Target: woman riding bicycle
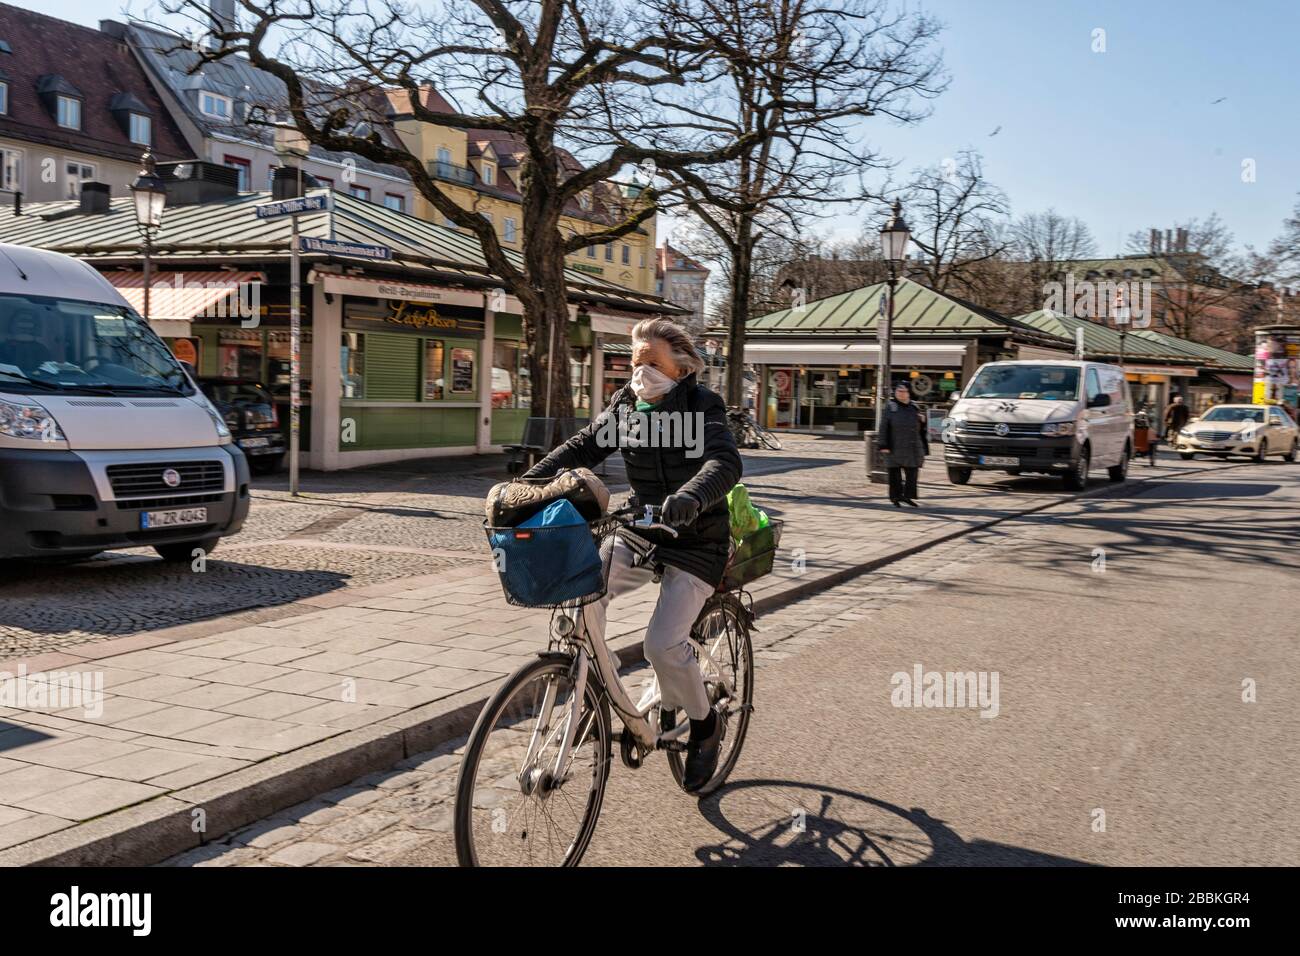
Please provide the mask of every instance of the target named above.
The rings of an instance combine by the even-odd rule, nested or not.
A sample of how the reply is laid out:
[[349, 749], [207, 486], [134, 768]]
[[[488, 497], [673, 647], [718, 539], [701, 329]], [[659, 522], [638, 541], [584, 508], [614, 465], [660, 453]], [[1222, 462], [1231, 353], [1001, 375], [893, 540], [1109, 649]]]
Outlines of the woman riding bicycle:
[[704, 786], [714, 775], [725, 726], [712, 707], [688, 636], [693, 622], [722, 579], [729, 555], [730, 535], [726, 495], [741, 477], [742, 466], [721, 397], [696, 381], [703, 364], [688, 333], [665, 318], [640, 321], [632, 330], [632, 375], [630, 383], [613, 394], [608, 408], [583, 430], [557, 448], [525, 474], [524, 478], [547, 478], [566, 468], [595, 466], [617, 449], [622, 452], [630, 485], [639, 503], [661, 506], [662, 522], [681, 529], [677, 538], [652, 530], [637, 533], [655, 546], [650, 556], [641, 555], [621, 537], [614, 542], [606, 596], [584, 608], [585, 625], [593, 636], [603, 640], [609, 599], [650, 582], [656, 565], [663, 567], [660, 593], [644, 639], [644, 652], [658, 680], [666, 720], [680, 707], [691, 721], [682, 787], [690, 792]]

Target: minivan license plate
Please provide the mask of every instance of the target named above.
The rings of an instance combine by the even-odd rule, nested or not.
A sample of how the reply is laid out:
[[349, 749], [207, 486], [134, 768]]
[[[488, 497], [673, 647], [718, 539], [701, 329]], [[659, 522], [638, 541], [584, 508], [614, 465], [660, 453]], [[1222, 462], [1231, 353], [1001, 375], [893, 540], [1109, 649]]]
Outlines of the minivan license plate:
[[1019, 466], [1019, 459], [1015, 457], [987, 456], [980, 456], [980, 464], [994, 466]]
[[163, 511], [145, 512], [141, 514], [141, 529], [150, 529], [206, 523], [207, 519], [207, 509], [202, 507]]

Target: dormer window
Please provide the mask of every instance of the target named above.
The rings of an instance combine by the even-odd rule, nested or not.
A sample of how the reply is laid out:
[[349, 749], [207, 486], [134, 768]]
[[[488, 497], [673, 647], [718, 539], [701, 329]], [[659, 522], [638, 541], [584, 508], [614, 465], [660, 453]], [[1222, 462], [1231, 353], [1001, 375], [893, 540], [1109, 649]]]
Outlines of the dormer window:
[[57, 98], [56, 119], [59, 126], [69, 129], [81, 130], [81, 100], [75, 97], [60, 95]]
[[485, 162], [481, 164], [481, 173], [484, 184], [491, 185], [495, 185], [495, 165]]
[[129, 118], [129, 138], [132, 143], [148, 146], [152, 144], [151, 127], [151, 117], [137, 113], [130, 113]]
[[149, 108], [131, 93], [119, 93], [110, 100], [109, 109], [119, 127], [133, 144], [148, 146], [152, 145], [152, 120]]
[[230, 120], [233, 116], [233, 102], [230, 97], [207, 91], [201, 91], [199, 99], [200, 111], [206, 116], [219, 119]]

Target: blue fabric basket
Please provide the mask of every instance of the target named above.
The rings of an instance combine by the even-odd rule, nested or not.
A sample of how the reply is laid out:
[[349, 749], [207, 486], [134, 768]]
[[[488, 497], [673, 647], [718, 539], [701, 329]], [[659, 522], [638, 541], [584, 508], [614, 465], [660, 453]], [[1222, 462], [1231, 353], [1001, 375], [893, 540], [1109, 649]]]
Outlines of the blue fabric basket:
[[516, 606], [553, 608], [565, 604], [587, 604], [602, 597], [606, 588], [605, 564], [588, 524], [570, 501], [562, 499], [551, 503], [542, 511], [513, 528], [486, 527], [488, 538], [507, 601]]

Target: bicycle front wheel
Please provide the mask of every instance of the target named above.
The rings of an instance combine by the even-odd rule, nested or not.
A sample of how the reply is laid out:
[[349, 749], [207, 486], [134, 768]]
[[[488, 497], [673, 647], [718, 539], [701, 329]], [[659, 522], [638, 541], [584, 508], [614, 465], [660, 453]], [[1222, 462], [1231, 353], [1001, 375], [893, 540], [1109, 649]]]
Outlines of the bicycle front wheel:
[[[710, 703], [726, 723], [718, 764], [713, 777], [696, 795], [704, 795], [720, 788], [737, 764], [744, 741], [752, 709], [754, 676], [753, 650], [748, 616], [738, 598], [732, 592], [713, 597], [704, 606], [692, 629], [692, 640], [708, 654], [695, 651]], [[681, 751], [669, 750], [667, 754], [670, 771], [679, 787], [684, 777], [685, 757]], [[678, 711], [673, 719], [685, 719], [684, 713]]]
[[571, 719], [577, 660], [569, 654], [547, 653], [521, 668], [496, 692], [481, 713], [467, 743], [458, 778], [455, 811], [455, 838], [458, 860], [462, 866], [575, 866], [580, 862], [594, 832], [608, 778], [612, 752], [612, 731], [608, 701], [590, 675], [583, 695], [570, 761], [558, 780], [554, 774], [556, 759]]

